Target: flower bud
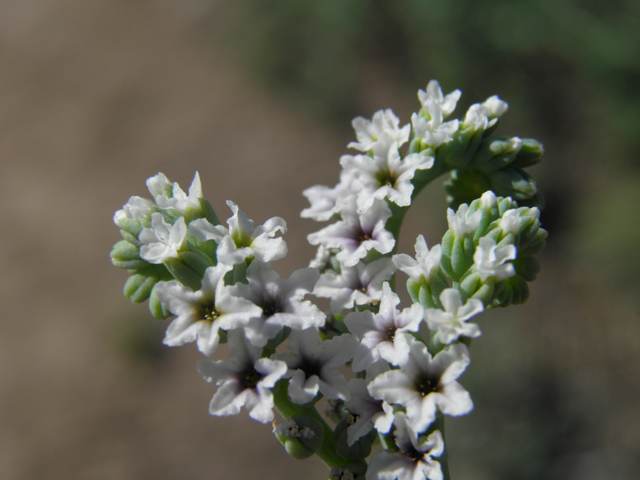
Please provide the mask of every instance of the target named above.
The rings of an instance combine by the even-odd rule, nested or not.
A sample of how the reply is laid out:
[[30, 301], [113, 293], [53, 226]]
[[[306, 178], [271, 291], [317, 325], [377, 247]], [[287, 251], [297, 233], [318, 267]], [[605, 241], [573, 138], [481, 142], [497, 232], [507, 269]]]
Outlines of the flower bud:
[[473, 163], [475, 167], [484, 172], [493, 172], [504, 168], [513, 162], [522, 145], [522, 140], [517, 137], [510, 138], [508, 137], [490, 137], [484, 139], [473, 159]]
[[112, 264], [117, 267], [129, 270], [137, 270], [150, 264], [148, 262], [140, 258], [139, 253], [139, 247], [125, 240], [123, 240], [116, 243], [110, 253]]
[[544, 146], [539, 142], [533, 139], [522, 139], [522, 146], [516, 156], [512, 164], [515, 166], [522, 168], [528, 167], [536, 164], [540, 162], [544, 153]]

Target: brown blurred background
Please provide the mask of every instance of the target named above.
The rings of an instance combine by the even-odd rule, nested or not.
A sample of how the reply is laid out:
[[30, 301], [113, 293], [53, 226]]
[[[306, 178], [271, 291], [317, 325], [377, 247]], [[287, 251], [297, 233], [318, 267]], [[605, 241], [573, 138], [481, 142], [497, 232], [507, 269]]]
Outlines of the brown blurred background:
[[[132, 195], [146, 195], [145, 179], [159, 171], [188, 188], [195, 170], [201, 173], [204, 191], [222, 220], [230, 215], [223, 201], [233, 199], [258, 224], [275, 215], [287, 219], [290, 256], [274, 265], [283, 277], [306, 264], [314, 253], [305, 237], [320, 226], [298, 216], [307, 204], [300, 191], [314, 184], [336, 184], [340, 157], [353, 137], [350, 118], [391, 107], [405, 124], [418, 106], [415, 92], [437, 77], [446, 93], [458, 87], [463, 91], [460, 110], [495, 93], [511, 104], [498, 132], [539, 139], [547, 148], [545, 160], [532, 171], [548, 201], [541, 222], [551, 232], [541, 272], [527, 305], [486, 313], [480, 321], [484, 336], [473, 344], [471, 367], [461, 381], [471, 392], [477, 406], [470, 416], [448, 421], [447, 437], [454, 480], [623, 480], [640, 478], [640, 248], [640, 27], [637, 1], [377, 0], [247, 0], [239, 3], [228, 0], [44, 0], [0, 3], [0, 69], [1, 295], [4, 312], [0, 340], [0, 479], [322, 479], [327, 473], [319, 461], [298, 462], [285, 454], [268, 427], [249, 420], [245, 412], [233, 418], [210, 418], [206, 409], [214, 390], [194, 369], [200, 354], [191, 346], [172, 350], [160, 344], [166, 323], [152, 319], [145, 305], [131, 305], [120, 293], [127, 274], [110, 266], [108, 251], [120, 237], [111, 217]], [[405, 223], [401, 251], [411, 252], [416, 234], [423, 233], [430, 245], [438, 242], [446, 227], [444, 193], [437, 181], [422, 196]]]

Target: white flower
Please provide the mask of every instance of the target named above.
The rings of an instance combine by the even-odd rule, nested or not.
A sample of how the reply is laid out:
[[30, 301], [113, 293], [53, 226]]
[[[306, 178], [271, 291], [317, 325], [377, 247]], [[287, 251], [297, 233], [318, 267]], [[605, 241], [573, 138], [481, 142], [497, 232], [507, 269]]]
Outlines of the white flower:
[[490, 278], [500, 281], [504, 280], [515, 275], [515, 267], [508, 261], [516, 259], [516, 247], [511, 244], [498, 248], [495, 240], [490, 237], [481, 237], [473, 257], [475, 267], [484, 283]]
[[146, 184], [151, 195], [155, 199], [159, 196], [163, 195], [168, 197], [172, 195], [173, 185], [163, 173], [159, 173], [154, 176], [147, 179]]
[[421, 140], [422, 145], [435, 149], [443, 144], [452, 140], [452, 135], [458, 130], [459, 124], [458, 119], [447, 122], [443, 122], [443, 113], [439, 105], [435, 104], [430, 104], [427, 109], [430, 118], [428, 120], [419, 116], [415, 113], [412, 116], [412, 121], [416, 137], [422, 137]]
[[477, 210], [472, 214], [469, 213], [469, 205], [465, 204], [461, 204], [456, 213], [450, 207], [447, 212], [447, 217], [449, 228], [453, 231], [456, 236], [472, 235], [478, 227], [481, 217], [481, 211]]
[[439, 84], [436, 80], [431, 80], [426, 87], [426, 92], [419, 89], [418, 96], [423, 108], [428, 111], [429, 106], [434, 104], [439, 106], [445, 118], [451, 114], [455, 110], [457, 102], [461, 95], [461, 91], [457, 89], [445, 96], [444, 96], [441, 88]]
[[140, 249], [140, 257], [153, 264], [159, 264], [170, 258], [178, 258], [179, 252], [182, 248], [186, 239], [187, 229], [184, 218], [185, 217], [181, 217], [172, 225], [164, 221], [162, 214], [156, 212], [151, 214], [151, 222], [152, 228], [144, 228], [139, 235], [139, 240], [143, 244]]
[[204, 354], [208, 356], [214, 353], [219, 343], [219, 332], [220, 328], [227, 330], [236, 325], [239, 320], [254, 315], [260, 315], [260, 308], [244, 299], [231, 296], [229, 288], [224, 285], [224, 275], [232, 268], [224, 265], [218, 265], [207, 269], [202, 280], [202, 288], [195, 292], [175, 281], [165, 282], [159, 282], [155, 288], [156, 295], [166, 309], [178, 316], [171, 323], [167, 329], [163, 343], [169, 346], [179, 346], [195, 341], [199, 350]]
[[412, 154], [402, 159], [398, 150], [398, 142], [392, 142], [390, 138], [382, 137], [373, 150], [373, 156], [365, 155], [358, 155], [354, 156], [346, 155], [341, 158], [341, 163], [345, 170], [354, 171], [362, 186], [358, 194], [358, 211], [364, 211], [372, 205], [375, 199], [382, 200], [386, 198], [400, 206], [409, 206], [411, 202], [411, 197], [414, 187], [411, 182], [417, 170], [429, 169], [433, 166], [434, 158], [417, 153]]
[[153, 202], [144, 198], [136, 196], [132, 196], [122, 209], [117, 211], [114, 216], [114, 223], [118, 224], [119, 219], [125, 218], [134, 221], [139, 224], [144, 220], [149, 221], [151, 214], [157, 211], [157, 205]]
[[400, 146], [408, 141], [411, 127], [408, 124], [401, 128], [399, 126], [399, 120], [391, 110], [391, 108], [383, 111], [381, 110], [375, 113], [371, 121], [361, 117], [357, 117], [352, 121], [352, 125], [355, 131], [358, 142], [352, 142], [347, 146], [365, 152], [372, 149], [378, 141], [380, 136], [384, 133], [391, 137]]
[[415, 260], [408, 255], [404, 254], [397, 254], [393, 256], [393, 262], [395, 266], [409, 276], [415, 282], [428, 281], [431, 274], [437, 273], [440, 269], [441, 253], [441, 245], [436, 245], [429, 250], [423, 235], [419, 235], [416, 240], [415, 247], [416, 256]]
[[424, 317], [430, 330], [437, 331], [439, 341], [443, 344], [447, 345], [455, 341], [461, 336], [476, 338], [482, 334], [477, 324], [470, 323], [466, 323], [467, 320], [484, 310], [483, 304], [480, 300], [471, 298], [463, 306], [461, 295], [458, 290], [451, 288], [447, 288], [441, 293], [440, 297], [444, 310], [436, 309], [426, 309]]
[[391, 252], [395, 244], [395, 240], [392, 234], [385, 229], [386, 222], [391, 216], [391, 212], [386, 202], [376, 199], [369, 209], [359, 214], [357, 208], [357, 200], [355, 196], [349, 196], [342, 202], [340, 212], [343, 219], [323, 229], [307, 236], [308, 240], [312, 245], [323, 245], [328, 248], [335, 248], [340, 250], [336, 257], [344, 267], [352, 267], [365, 257], [372, 248], [382, 254]]
[[418, 331], [419, 325], [423, 317], [423, 308], [418, 302], [400, 312], [396, 308], [401, 299], [391, 289], [389, 282], [384, 282], [379, 311], [376, 315], [372, 311], [352, 312], [344, 320], [349, 330], [360, 342], [354, 353], [353, 370], [357, 372], [382, 359], [394, 365], [401, 365], [407, 362], [409, 354], [408, 338], [405, 333]]
[[268, 220], [261, 226], [254, 228], [254, 224], [235, 203], [228, 201], [226, 202], [234, 215], [227, 220], [228, 229], [221, 225], [214, 226], [203, 218], [195, 220], [189, 224], [189, 232], [200, 241], [214, 240], [218, 245], [216, 253], [218, 262], [234, 265], [239, 264], [252, 255], [260, 262], [268, 262], [284, 258], [287, 253], [287, 247], [285, 241], [280, 237], [274, 238], [278, 232], [286, 233], [286, 223], [281, 217], [274, 217]]
[[274, 421], [273, 407], [274, 402], [271, 390], [275, 385], [286, 373], [287, 367], [283, 361], [260, 358], [261, 350], [247, 343], [241, 331], [233, 330], [228, 333], [228, 339], [230, 355], [229, 361], [216, 361], [202, 360], [197, 364], [197, 368], [206, 381], [214, 383], [219, 387], [211, 400], [209, 410], [210, 414], [218, 416], [226, 416], [238, 414], [243, 405], [247, 410], [251, 418], [265, 424]]
[[333, 188], [321, 185], [310, 187], [303, 191], [303, 195], [310, 201], [311, 207], [304, 209], [301, 213], [301, 217], [306, 218], [310, 218], [317, 221], [328, 221], [335, 215], [339, 213], [339, 205], [342, 199], [346, 197], [357, 193], [363, 188], [358, 178], [358, 172], [355, 170], [346, 170], [342, 169], [340, 175], [340, 182]]
[[492, 96], [482, 103], [482, 107], [484, 107], [486, 116], [491, 119], [493, 118], [502, 116], [508, 109], [508, 105], [505, 101], [500, 100], [498, 96]]
[[342, 267], [340, 274], [329, 272], [322, 274], [313, 292], [314, 296], [331, 299], [331, 312], [336, 315], [346, 309], [350, 309], [357, 305], [362, 305], [375, 303], [380, 300], [382, 293], [382, 284], [385, 280], [389, 280], [396, 270], [390, 258], [382, 258], [367, 264], [359, 263], [352, 267]]
[[355, 339], [350, 335], [344, 334], [322, 342], [319, 341], [318, 334], [314, 328], [301, 331], [294, 331], [289, 338], [289, 349], [292, 354], [284, 354], [279, 357], [285, 359], [288, 366], [287, 377], [291, 378], [288, 387], [288, 395], [292, 402], [299, 404], [305, 404], [314, 399], [319, 392], [328, 398], [346, 400], [350, 398], [348, 383], [342, 374], [336, 369], [351, 360]]
[[443, 475], [441, 465], [437, 460], [444, 452], [444, 442], [441, 432], [437, 430], [430, 434], [424, 442], [419, 443], [416, 434], [411, 427], [404, 414], [398, 412], [394, 421], [395, 426], [394, 437], [400, 452], [392, 453], [382, 450], [373, 455], [366, 473], [366, 480], [443, 480]]
[[369, 383], [368, 390], [374, 398], [405, 407], [407, 415], [415, 432], [424, 432], [435, 421], [437, 409], [447, 415], [457, 416], [469, 413], [473, 407], [470, 395], [456, 380], [464, 371], [470, 362], [468, 351], [465, 345], [457, 343], [441, 351], [433, 358], [424, 344], [408, 336], [410, 351], [407, 362], [399, 369], [380, 374]]
[[[197, 171], [190, 186], [188, 196], [180, 187], [177, 182], [174, 182], [171, 188], [171, 196], [167, 195], [167, 187], [163, 184], [166, 179], [163, 174], [158, 174], [164, 177], [155, 182], [147, 182], [152, 184], [156, 183], [160, 185], [153, 185], [154, 192], [162, 188], [162, 193], [155, 195], [156, 203], [162, 208], [176, 211], [184, 215], [189, 215], [192, 211], [201, 209], [199, 198], [202, 198], [202, 191], [200, 177]], [[152, 190], [151, 185], [148, 189]]]
[[269, 265], [253, 261], [246, 271], [247, 284], [239, 283], [230, 288], [233, 294], [248, 300], [259, 308], [260, 313], [249, 315], [234, 327], [243, 326], [247, 337], [252, 344], [258, 347], [264, 347], [268, 341], [276, 336], [285, 327], [298, 330], [323, 327], [325, 322], [325, 314], [316, 306], [308, 300], [304, 300], [304, 296], [312, 291], [319, 277], [318, 270], [311, 268], [298, 269], [286, 280], [280, 278], [276, 272], [271, 269]]
[[[347, 428], [347, 439], [348, 445], [352, 445], [360, 438], [368, 433], [374, 428], [379, 432], [385, 434], [389, 433], [394, 419], [394, 412], [392, 407], [387, 403], [383, 401], [374, 399], [369, 393], [367, 389], [367, 380], [360, 378], [354, 378], [349, 381], [349, 386], [351, 398], [345, 402], [345, 406], [353, 418], [353, 423]], [[370, 379], [390, 369], [386, 362], [382, 361], [374, 364], [367, 368], [367, 378]]]
[[499, 222], [499, 227], [503, 230], [505, 234], [510, 234], [517, 235], [520, 229], [521, 223], [521, 219], [520, 212], [516, 209], [510, 209], [505, 212], [501, 218]]

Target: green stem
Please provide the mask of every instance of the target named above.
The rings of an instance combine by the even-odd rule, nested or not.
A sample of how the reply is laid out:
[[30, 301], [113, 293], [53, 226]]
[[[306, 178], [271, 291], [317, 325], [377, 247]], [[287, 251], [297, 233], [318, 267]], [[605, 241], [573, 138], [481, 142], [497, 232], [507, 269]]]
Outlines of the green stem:
[[304, 415], [312, 417], [319, 421], [323, 428], [323, 442], [321, 448], [315, 453], [329, 469], [340, 466], [345, 466], [348, 462], [336, 453], [336, 444], [334, 438], [334, 431], [327, 423], [314, 406], [303, 406], [294, 404], [289, 400], [287, 392], [288, 384], [288, 380], [281, 380], [273, 391], [275, 408], [285, 420], [294, 415]]
[[[445, 442], [445, 449], [442, 455], [438, 460], [441, 466], [443, 475], [443, 480], [450, 480], [450, 473], [448, 463], [448, 450]], [[445, 435], [444, 415], [442, 413], [438, 412], [434, 426], [433, 430], [439, 430], [443, 436], [443, 440], [445, 440]]]

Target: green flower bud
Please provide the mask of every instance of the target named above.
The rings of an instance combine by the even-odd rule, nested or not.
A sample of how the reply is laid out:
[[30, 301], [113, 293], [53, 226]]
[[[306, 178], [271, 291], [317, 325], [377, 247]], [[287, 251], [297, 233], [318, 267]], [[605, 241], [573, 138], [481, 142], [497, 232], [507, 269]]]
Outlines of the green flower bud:
[[522, 168], [528, 167], [536, 164], [540, 162], [544, 153], [544, 146], [539, 142], [533, 139], [522, 139], [522, 145], [513, 162], [512, 165]]
[[169, 311], [165, 309], [161, 302], [158, 298], [155, 292], [155, 284], [149, 297], [149, 302], [148, 306], [151, 313], [155, 318], [160, 319], [164, 319], [171, 315]]
[[484, 172], [493, 172], [503, 169], [513, 162], [522, 145], [522, 140], [517, 137], [510, 138], [508, 137], [490, 137], [484, 139], [473, 159], [473, 163], [475, 167]]
[[288, 419], [274, 427], [274, 434], [284, 446], [286, 451], [293, 457], [300, 460], [303, 460], [310, 457], [322, 447], [324, 432], [322, 424], [316, 419], [312, 417], [301, 415], [293, 415]]
[[131, 270], [137, 270], [150, 264], [139, 257], [139, 247], [125, 240], [123, 240], [116, 243], [110, 253], [112, 263], [115, 267]]
[[523, 170], [517, 167], [509, 167], [489, 174], [492, 189], [496, 195], [513, 198], [516, 201], [533, 199], [537, 192], [537, 188], [535, 180]]
[[445, 183], [444, 187], [447, 194], [447, 201], [452, 208], [457, 209], [461, 204], [465, 203], [469, 204], [474, 200], [478, 198], [485, 192], [492, 189], [490, 178], [485, 174], [478, 171], [467, 169], [456, 169], [451, 172], [450, 177]]

